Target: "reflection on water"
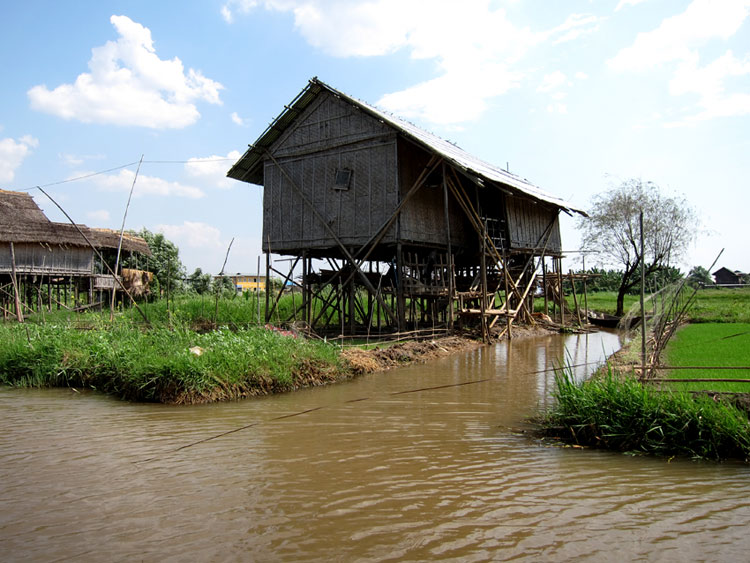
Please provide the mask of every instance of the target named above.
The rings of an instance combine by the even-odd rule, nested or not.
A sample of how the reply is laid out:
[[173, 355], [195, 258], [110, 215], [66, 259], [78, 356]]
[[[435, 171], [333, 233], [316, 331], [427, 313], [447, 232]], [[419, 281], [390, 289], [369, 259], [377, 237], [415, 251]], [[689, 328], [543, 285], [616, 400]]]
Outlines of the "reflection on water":
[[601, 333], [521, 340], [386, 373], [370, 375], [345, 384], [237, 403], [194, 407], [130, 404], [99, 395], [65, 390], [0, 390], [0, 550], [4, 560], [149, 561], [222, 560], [419, 561], [443, 559], [478, 561], [520, 558], [531, 560], [623, 560], [743, 559], [750, 544], [745, 528], [750, 516], [750, 473], [744, 465], [628, 457], [609, 453], [546, 447], [513, 429], [548, 402], [554, 379], [552, 364], [594, 364], [620, 346], [615, 335]]

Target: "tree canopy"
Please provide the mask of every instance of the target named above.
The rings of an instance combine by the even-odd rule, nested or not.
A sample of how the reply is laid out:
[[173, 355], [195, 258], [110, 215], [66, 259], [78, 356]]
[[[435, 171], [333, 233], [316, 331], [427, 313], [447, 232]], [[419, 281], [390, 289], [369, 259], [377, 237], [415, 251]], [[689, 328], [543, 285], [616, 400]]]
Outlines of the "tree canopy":
[[[617, 315], [623, 315], [624, 295], [640, 282], [640, 274], [642, 267], [647, 277], [660, 270], [665, 270], [682, 256], [695, 236], [698, 223], [695, 213], [683, 198], [663, 196], [656, 184], [635, 179], [629, 179], [610, 190], [595, 197], [588, 217], [580, 220], [579, 227], [582, 231], [582, 245], [584, 249], [597, 251], [600, 263], [621, 266], [623, 270], [617, 298]], [[641, 255], [639, 215], [642, 211], [643, 217], [644, 251]]]
[[[152, 271], [158, 284], [157, 289], [161, 292], [169, 291], [173, 292], [182, 288], [182, 281], [186, 275], [185, 267], [180, 260], [178, 247], [161, 233], [154, 233], [144, 228], [134, 234], [143, 238], [149, 246], [152, 256], [143, 258], [138, 258], [138, 266], [142, 269]], [[128, 268], [128, 260], [123, 263]]]

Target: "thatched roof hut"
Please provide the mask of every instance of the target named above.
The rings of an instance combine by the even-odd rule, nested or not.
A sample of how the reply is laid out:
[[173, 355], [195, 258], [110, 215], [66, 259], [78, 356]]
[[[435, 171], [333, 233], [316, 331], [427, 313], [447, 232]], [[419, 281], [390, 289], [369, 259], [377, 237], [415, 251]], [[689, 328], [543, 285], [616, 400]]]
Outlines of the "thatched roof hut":
[[[32, 274], [89, 275], [93, 273], [93, 251], [86, 239], [99, 250], [117, 249], [119, 241], [119, 232], [106, 229], [94, 229], [81, 224], [75, 225], [50, 221], [28, 193], [0, 190], [0, 273], [11, 273], [14, 265], [18, 273]], [[122, 241], [122, 251], [151, 255], [148, 245], [141, 237], [125, 234]]]
[[[75, 225], [50, 221], [28, 193], [4, 190], [0, 190], [0, 243], [37, 243], [49, 245], [56, 245], [90, 247], [81, 233], [82, 231], [95, 247], [117, 249], [120, 232], [108, 229], [90, 228], [81, 224]], [[122, 243], [122, 250], [151, 255], [148, 245], [141, 237], [125, 234]]]

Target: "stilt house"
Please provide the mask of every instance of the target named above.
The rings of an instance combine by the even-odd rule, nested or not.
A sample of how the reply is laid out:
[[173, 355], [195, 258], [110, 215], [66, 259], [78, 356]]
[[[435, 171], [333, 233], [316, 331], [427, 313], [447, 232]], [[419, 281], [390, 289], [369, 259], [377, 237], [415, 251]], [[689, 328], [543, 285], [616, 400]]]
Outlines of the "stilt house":
[[[0, 190], [0, 304], [5, 317], [12, 307], [20, 308], [25, 305], [27, 311], [33, 311], [41, 307], [43, 302], [48, 308], [55, 301], [60, 304], [60, 290], [74, 292], [76, 303], [93, 303], [94, 292], [104, 290], [111, 291], [115, 285], [113, 278], [105, 272], [95, 255], [94, 248], [105, 255], [115, 253], [119, 243], [119, 232], [103, 229], [93, 229], [86, 226], [52, 222], [44, 214], [28, 193]], [[122, 241], [121, 251], [127, 253], [151, 254], [147, 243], [140, 237], [125, 235]], [[57, 298], [52, 297], [56, 289]]]
[[[228, 172], [228, 177], [263, 186], [263, 253], [290, 255], [302, 262], [303, 301], [297, 313], [317, 330], [334, 326], [344, 332], [370, 331], [375, 324], [401, 331], [428, 323], [451, 327], [456, 313], [479, 315], [485, 324], [503, 317], [512, 321], [522, 311], [544, 256], [560, 259], [562, 248], [558, 218], [560, 211], [584, 213], [519, 177], [472, 156], [453, 144], [337, 90], [314, 78], [269, 126]], [[360, 289], [364, 290], [369, 307], [364, 307]], [[268, 261], [268, 276], [274, 270]]]

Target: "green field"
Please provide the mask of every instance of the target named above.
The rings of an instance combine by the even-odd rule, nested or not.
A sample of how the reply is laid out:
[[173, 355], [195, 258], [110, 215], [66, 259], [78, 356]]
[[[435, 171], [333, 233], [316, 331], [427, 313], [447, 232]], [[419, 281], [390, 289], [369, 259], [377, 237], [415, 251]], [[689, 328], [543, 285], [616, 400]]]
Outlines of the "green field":
[[[699, 323], [731, 323], [735, 322], [750, 323], [750, 288], [724, 288], [722, 289], [701, 289], [696, 292], [695, 299], [688, 315], [690, 322]], [[596, 311], [614, 314], [616, 307], [616, 292], [594, 292], [587, 295], [588, 309]], [[626, 311], [639, 305], [639, 295], [626, 295], [624, 303]], [[574, 307], [573, 298], [569, 295], [567, 300], [570, 307]], [[579, 306], [583, 307], [583, 297], [578, 295]], [[534, 304], [539, 307], [539, 300]], [[647, 302], [647, 311], [649, 306]]]
[[691, 322], [696, 323], [750, 323], [750, 288], [724, 288], [722, 289], [702, 289], [697, 292], [695, 301], [688, 315]]
[[[750, 367], [750, 323], [702, 323], [688, 325], [679, 329], [667, 347], [662, 363], [672, 366], [741, 366]], [[750, 379], [750, 370], [707, 370], [672, 370], [662, 372], [662, 376], [675, 379], [714, 378]], [[750, 383], [712, 382], [692, 382], [676, 384], [672, 387], [684, 390], [708, 390], [720, 392], [743, 392], [750, 393]]]

